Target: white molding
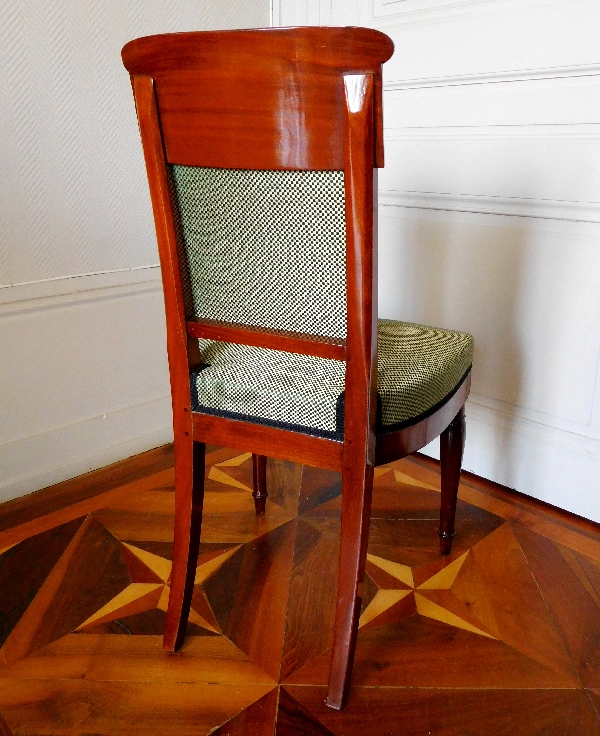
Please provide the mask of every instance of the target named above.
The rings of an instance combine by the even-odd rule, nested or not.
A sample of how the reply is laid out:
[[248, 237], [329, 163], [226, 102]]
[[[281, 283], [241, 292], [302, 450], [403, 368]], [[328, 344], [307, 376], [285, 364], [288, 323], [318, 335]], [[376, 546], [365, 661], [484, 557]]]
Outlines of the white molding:
[[168, 443], [172, 441], [171, 408], [170, 396], [164, 396], [140, 404], [126, 407], [106, 415], [98, 416], [13, 441], [0, 446], [0, 465], [3, 469], [0, 485], [0, 503], [38, 490]]
[[512, 9], [518, 10], [539, 7], [550, 7], [556, 5], [567, 4], [570, 0], [393, 0], [386, 2], [382, 0], [371, 0], [367, 20], [372, 24], [376, 23], [379, 28], [391, 25], [402, 25], [449, 19], [464, 16], [478, 10], [488, 14], [502, 12]]
[[[159, 267], [83, 275], [0, 288], [0, 323], [5, 359], [0, 366], [1, 374], [11, 390], [10, 400], [0, 407], [4, 432], [0, 450], [0, 503], [167, 443], [172, 440], [172, 417], [163, 341], [164, 323]], [[120, 318], [123, 308], [120, 301], [131, 297], [126, 313], [141, 318], [135, 327]], [[40, 382], [46, 382], [49, 405], [38, 407], [34, 402], [40, 399]], [[93, 328], [98, 320], [98, 329], [86, 343], [85, 337], [88, 323]], [[144, 375], [135, 379], [138, 363], [144, 367]], [[114, 371], [114, 381], [105, 381], [106, 371]], [[90, 394], [89, 383], [98, 382], [98, 389]], [[87, 382], [78, 379], [87, 375]]]
[[385, 143], [420, 140], [485, 141], [513, 139], [522, 140], [559, 140], [596, 141], [600, 140], [600, 123], [552, 124], [505, 124], [497, 125], [406, 127], [398, 128], [388, 127], [385, 134]]
[[4, 286], [0, 287], [0, 318], [27, 311], [44, 310], [55, 307], [105, 299], [110, 299], [161, 288], [160, 266], [150, 265], [141, 268], [70, 276], [55, 279]]
[[589, 223], [600, 223], [600, 202], [583, 202], [552, 200], [516, 197], [506, 197], [472, 194], [461, 194], [432, 192], [379, 190], [379, 206], [384, 207], [418, 209], [506, 216]]
[[[536, 440], [570, 452], [600, 461], [600, 438], [592, 437], [579, 431], [575, 431], [553, 425], [545, 421], [525, 416], [520, 407], [508, 403], [492, 400], [485, 396], [471, 393], [468, 402], [470, 408], [469, 415], [475, 420], [480, 421], [500, 427], [505, 431], [515, 431], [522, 435], [526, 435]], [[530, 411], [530, 415], [538, 413]], [[548, 415], [548, 419], [556, 418]]]
[[448, 87], [493, 84], [523, 82], [600, 76], [600, 63], [579, 65], [492, 71], [448, 76], [391, 80], [386, 80], [383, 84], [384, 91], [402, 90], [441, 87]]

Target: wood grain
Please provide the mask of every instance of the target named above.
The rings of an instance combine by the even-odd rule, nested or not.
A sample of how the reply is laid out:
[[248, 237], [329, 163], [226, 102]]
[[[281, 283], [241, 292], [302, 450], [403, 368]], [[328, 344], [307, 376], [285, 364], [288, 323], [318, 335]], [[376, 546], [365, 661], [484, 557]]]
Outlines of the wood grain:
[[[539, 534], [595, 559], [600, 561], [600, 524], [596, 523], [527, 496], [514, 490], [463, 471], [458, 496], [473, 505], [491, 512], [503, 518], [518, 521], [527, 528]], [[408, 458], [392, 465], [399, 467], [405, 467], [413, 476], [434, 482], [439, 476], [439, 461], [417, 453]]]
[[0, 532], [16, 527], [56, 512], [118, 488], [126, 484], [132, 484], [162, 471], [171, 469], [173, 465], [173, 445], [166, 445], [108, 466], [10, 501], [0, 504]]
[[[380, 596], [379, 610], [358, 632], [353, 684], [346, 709], [340, 713], [323, 706], [330, 662], [339, 520], [339, 474], [280, 463], [278, 503], [271, 503], [272, 515], [280, 515], [278, 530], [255, 518], [250, 492], [210, 480], [211, 493], [231, 496], [219, 513], [204, 519], [209, 542], [201, 543], [194, 602], [207, 621], [212, 614], [219, 634], [190, 624], [183, 647], [175, 656], [162, 651], [159, 633], [164, 625], [164, 612], [156, 609], [122, 618], [132, 633], [116, 636], [111, 622], [88, 628], [95, 633], [69, 633], [136, 581], [162, 586], [173, 543], [154, 540], [157, 516], [172, 535], [173, 492], [163, 489], [107, 497], [111, 508], [96, 511], [83, 528], [81, 518], [27, 538], [0, 556], [0, 602], [6, 611], [19, 610], [25, 655], [0, 666], [0, 732], [28, 734], [122, 734], [139, 720], [141, 734], [168, 733], [272, 734], [371, 734], [433, 731], [438, 736], [462, 736], [466, 733], [578, 734], [598, 734], [598, 614], [600, 598], [600, 562], [536, 532], [513, 519], [509, 522], [466, 501], [459, 502], [457, 548], [448, 559], [438, 555], [435, 514], [413, 517], [413, 510], [434, 510], [440, 481], [439, 470], [411, 459], [384, 468], [377, 481], [386, 494], [374, 496], [362, 613]], [[210, 459], [248, 484], [252, 467], [249, 454], [211, 448]], [[526, 512], [560, 536], [564, 530], [593, 542], [593, 537], [556, 520], [556, 512], [533, 504]], [[501, 501], [482, 481], [477, 500]], [[276, 724], [277, 678], [285, 682]], [[396, 590], [408, 593], [395, 604], [384, 592]], [[298, 494], [307, 508], [296, 521]], [[113, 525], [110, 534], [99, 521], [104, 513]], [[265, 671], [282, 657], [280, 674]], [[517, 495], [513, 513], [526, 513]], [[114, 533], [137, 534], [136, 542]], [[511, 494], [506, 492], [501, 502], [510, 507]], [[19, 581], [19, 568], [32, 579]], [[401, 580], [385, 570], [401, 572]]]
[[[394, 52], [391, 40], [380, 32], [362, 28], [305, 28], [170, 34], [139, 39], [126, 45], [122, 53], [125, 66], [134, 77], [147, 76], [156, 79], [167, 158], [172, 163], [211, 167], [261, 169], [342, 169], [344, 165], [341, 78], [342, 71], [370, 72], [381, 77], [381, 65]], [[377, 113], [381, 117], [381, 88], [377, 85]], [[378, 149], [381, 166], [383, 142], [379, 140]]]
[[346, 340], [341, 338], [330, 338], [281, 330], [262, 328], [213, 320], [194, 318], [187, 322], [188, 334], [193, 337], [247, 345], [343, 361], [346, 357]]
[[253, 424], [249, 422], [202, 414], [193, 413], [193, 425], [194, 441], [202, 442], [209, 439], [253, 453], [277, 457], [281, 459], [336, 470], [341, 468], [342, 443], [332, 440], [264, 425]]
[[344, 135], [344, 181], [346, 201], [346, 256], [348, 332], [347, 343], [348, 361], [346, 370], [344, 443], [342, 474], [342, 503], [337, 601], [329, 689], [327, 700], [329, 706], [336, 709], [343, 707], [349, 689], [353, 657], [362, 601], [361, 593], [367, 547], [375, 455], [375, 438], [377, 395], [377, 259], [374, 237], [373, 213], [376, 206], [377, 178], [374, 168], [374, 130], [373, 76], [369, 74], [345, 76]]
[[464, 406], [463, 404], [456, 416], [440, 436], [441, 497], [440, 526], [438, 533], [440, 537], [440, 552], [445, 555], [450, 554], [455, 533], [455, 521], [458, 491], [465, 441], [466, 424]]
[[0, 656], [5, 663], [11, 663], [71, 632], [130, 583], [129, 573], [120, 554], [120, 545], [96, 519], [89, 517], [78, 530], [36, 595], [33, 601], [10, 634], [0, 651]]
[[9, 726], [19, 734], [35, 734], [50, 733], [59, 736], [75, 733], [100, 734], [107, 736], [130, 736], [133, 728], [141, 736], [181, 736], [185, 734], [207, 734], [256, 701], [272, 689], [272, 685], [250, 685], [234, 687], [227, 685], [205, 685], [182, 683], [142, 683], [67, 681], [14, 681], [5, 681], [0, 696], [0, 708]]
[[277, 687], [272, 690], [215, 731], [212, 732], [211, 736], [261, 736], [273, 736], [279, 693]]
[[11, 548], [0, 557], [0, 591], [6, 591], [0, 598], [0, 648], [2, 646], [34, 598], [84, 520], [78, 519], [31, 538]]
[[284, 680], [312, 659], [331, 648], [333, 641], [333, 626], [336, 597], [337, 571], [330, 561], [338, 559], [340, 545], [334, 540], [322, 534], [302, 520], [298, 520], [298, 525], [291, 576], [289, 582], [289, 593], [286, 620], [286, 627], [282, 658], [281, 679]]
[[274, 686], [275, 682], [243, 652], [225, 637], [192, 636], [188, 639], [179, 654], [171, 655], [163, 650], [160, 636], [152, 635], [119, 636], [99, 634], [69, 634], [7, 667], [0, 668], [1, 690], [6, 680], [68, 680], [142, 682], [183, 682], [212, 684], [248, 685], [257, 684]]
[[[582, 683], [588, 687], [600, 687], [600, 607], [591, 592], [577, 573], [576, 566], [578, 561], [569, 559], [568, 552], [549, 540], [540, 537], [525, 529], [515, 526], [515, 535], [524, 553], [546, 603], [549, 607], [555, 623], [565, 643], [576, 666]], [[588, 578], [588, 586], [593, 587]], [[599, 580], [592, 578], [596, 584]]]
[[287, 699], [281, 700], [281, 715], [288, 720], [288, 712], [302, 714], [306, 725], [316, 721], [319, 726], [314, 731], [308, 726], [282, 731], [286, 734], [343, 734], [347, 736], [387, 736], [391, 733], [428, 734], [435, 736], [454, 736], [500, 734], [514, 736], [545, 736], [563, 734], [594, 736], [600, 732], [600, 725], [585, 692], [581, 691], [498, 690], [410, 691], [394, 688], [377, 690], [373, 693], [364, 688], [354, 688], [345, 713], [335, 714], [323, 705], [324, 688], [286, 686]]
[[242, 559], [233, 605], [224, 631], [229, 638], [271, 677], [278, 680], [281, 664], [281, 653], [285, 628], [289, 578], [292, 566], [296, 522], [292, 521], [257, 539], [252, 546], [246, 546]]
[[54, 528], [60, 525], [87, 515], [97, 510], [102, 509], [116, 501], [149, 490], [168, 488], [173, 488], [174, 482], [173, 468], [169, 468], [146, 477], [89, 497], [66, 507], [49, 513], [0, 532], [0, 548], [11, 546], [26, 539]]

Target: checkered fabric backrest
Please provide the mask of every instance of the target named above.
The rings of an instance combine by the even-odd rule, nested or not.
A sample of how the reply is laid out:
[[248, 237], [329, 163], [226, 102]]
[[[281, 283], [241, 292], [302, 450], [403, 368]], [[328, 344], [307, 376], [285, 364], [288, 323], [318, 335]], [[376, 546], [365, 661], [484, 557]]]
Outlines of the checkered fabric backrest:
[[174, 165], [170, 169], [171, 190], [181, 247], [180, 258], [186, 315], [325, 336], [346, 337], [346, 282], [344, 176], [343, 171], [293, 171], [221, 169]]

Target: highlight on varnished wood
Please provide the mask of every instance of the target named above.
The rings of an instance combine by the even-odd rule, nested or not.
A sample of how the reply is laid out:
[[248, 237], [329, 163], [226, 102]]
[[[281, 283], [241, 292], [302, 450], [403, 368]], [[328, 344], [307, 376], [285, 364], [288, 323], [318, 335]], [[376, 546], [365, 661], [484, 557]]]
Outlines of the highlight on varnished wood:
[[191, 318], [187, 323], [188, 335], [197, 338], [202, 338], [272, 349], [318, 357], [334, 359], [343, 361], [346, 357], [346, 340], [342, 338], [325, 337], [289, 331], [267, 328], [263, 328], [209, 319]]
[[[341, 91], [341, 74], [349, 69], [373, 74], [376, 78], [374, 118], [381, 119], [381, 65], [394, 52], [391, 40], [379, 31], [362, 28], [305, 28], [292, 28], [168, 34], [137, 39], [126, 45], [122, 53], [124, 64], [133, 77], [148, 76], [154, 78], [161, 114], [161, 124], [167, 160], [171, 163], [211, 167], [318, 170], [340, 170], [344, 168], [343, 133], [343, 101]], [[378, 121], [374, 141], [377, 165], [383, 165], [382, 127]]]
[[250, 29], [160, 34], [135, 39], [126, 44], [122, 50], [123, 63], [130, 74], [150, 76], [158, 72], [181, 71], [191, 71], [204, 64], [214, 56], [222, 55], [228, 58], [232, 69], [237, 67], [239, 60], [249, 56], [254, 60], [259, 57], [267, 62], [274, 58], [288, 57], [298, 64], [317, 64], [321, 66], [335, 68], [366, 68], [370, 64], [382, 64], [390, 58], [394, 49], [393, 43], [387, 35], [379, 31], [362, 27], [304, 27]]
[[342, 503], [338, 583], [333, 646], [326, 704], [335, 709], [342, 709], [348, 694], [361, 607], [373, 483], [377, 395], [377, 284], [376, 251], [374, 244], [374, 213], [376, 189], [374, 185], [374, 74], [351, 74], [344, 75], [344, 119], [346, 222], [347, 249], [346, 254], [348, 323], [348, 358], [345, 387], [344, 441], [342, 480]]

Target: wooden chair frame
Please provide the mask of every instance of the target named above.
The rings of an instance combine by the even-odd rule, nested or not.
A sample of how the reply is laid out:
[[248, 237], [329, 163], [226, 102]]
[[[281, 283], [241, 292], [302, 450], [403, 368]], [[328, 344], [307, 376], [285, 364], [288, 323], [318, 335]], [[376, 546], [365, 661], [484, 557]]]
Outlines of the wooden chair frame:
[[[335, 629], [327, 705], [340, 710], [348, 694], [361, 605], [361, 592], [365, 567], [374, 467], [407, 456], [441, 435], [442, 488], [440, 533], [441, 553], [450, 553], [464, 440], [464, 405], [470, 388], [470, 376], [429, 415], [401, 430], [376, 435], [377, 357], [377, 273], [375, 224], [378, 167], [383, 167], [381, 66], [394, 51], [390, 39], [379, 31], [357, 28], [297, 28], [175, 34], [138, 39], [123, 47], [123, 61], [131, 76], [155, 219], [163, 281], [167, 326], [167, 346], [172, 390], [176, 480], [173, 572], [164, 641], [165, 648], [174, 652], [183, 642], [190, 605], [199, 546], [204, 484], [204, 458], [206, 442], [253, 452], [256, 512], [264, 513], [266, 494], [266, 455], [342, 472], [341, 544]], [[246, 169], [345, 170], [347, 261], [347, 338], [343, 340], [185, 317], [177, 239], [168, 184], [167, 163]], [[189, 376], [199, 359], [196, 338], [207, 338], [346, 361], [344, 442], [192, 411]], [[252, 146], [242, 134], [250, 126]], [[288, 145], [281, 144], [283, 128]]]

